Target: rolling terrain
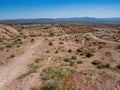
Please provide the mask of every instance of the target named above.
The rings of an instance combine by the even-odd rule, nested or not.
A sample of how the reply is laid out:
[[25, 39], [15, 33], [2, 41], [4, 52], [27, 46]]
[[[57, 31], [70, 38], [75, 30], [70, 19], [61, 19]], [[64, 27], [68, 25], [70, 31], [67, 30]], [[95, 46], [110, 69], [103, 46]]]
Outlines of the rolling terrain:
[[26, 25], [22, 25], [0, 24], [0, 90], [119, 90], [120, 88], [120, 24], [89, 24], [91, 25], [86, 24], [82, 25], [74, 24], [45, 24], [34, 26], [28, 25], [26, 28]]

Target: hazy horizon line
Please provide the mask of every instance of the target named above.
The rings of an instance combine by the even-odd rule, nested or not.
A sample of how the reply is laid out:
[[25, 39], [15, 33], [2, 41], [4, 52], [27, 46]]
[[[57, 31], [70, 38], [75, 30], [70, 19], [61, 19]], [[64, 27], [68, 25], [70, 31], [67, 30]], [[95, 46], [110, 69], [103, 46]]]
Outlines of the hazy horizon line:
[[24, 19], [22, 20], [29, 19], [60, 19], [65, 18], [65, 19], [69, 18], [67, 19], [72, 18], [88, 18], [101, 19], [114, 18], [120, 18], [120, 16], [116, 17], [93, 17], [89, 16], [91, 17], [87, 16], [81, 16], [79, 17], [41, 17], [29, 18], [16, 18], [4, 19], [0, 19], [1, 20], [18, 20], [22, 19], [20, 20]]

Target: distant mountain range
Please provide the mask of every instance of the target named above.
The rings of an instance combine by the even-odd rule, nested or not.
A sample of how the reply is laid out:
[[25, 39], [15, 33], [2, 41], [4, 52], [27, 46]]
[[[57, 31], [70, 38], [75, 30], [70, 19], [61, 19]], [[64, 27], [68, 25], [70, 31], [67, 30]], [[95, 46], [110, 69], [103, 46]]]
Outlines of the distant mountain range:
[[44, 18], [30, 19], [20, 19], [6, 20], [0, 20], [0, 23], [15, 24], [44, 24], [44, 23], [48, 24], [51, 23], [49, 24], [53, 23], [57, 23], [55, 24], [59, 23], [57, 24], [62, 23], [103, 23], [114, 24], [118, 24], [119, 23], [120, 25], [120, 17], [112, 18], [98, 18], [84, 17], [74, 17], [70, 18]]

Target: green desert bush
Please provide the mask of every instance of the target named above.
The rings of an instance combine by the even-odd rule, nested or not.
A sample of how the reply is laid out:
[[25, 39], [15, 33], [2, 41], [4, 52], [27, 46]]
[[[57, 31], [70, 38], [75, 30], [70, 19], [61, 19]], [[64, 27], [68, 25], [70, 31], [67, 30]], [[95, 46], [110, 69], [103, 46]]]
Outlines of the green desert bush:
[[84, 50], [80, 52], [80, 55], [83, 55], [89, 58], [93, 56], [94, 56], [94, 51], [92, 50]]
[[55, 79], [59, 78], [64, 77], [63, 68], [57, 68], [59, 69], [54, 69], [50, 75], [51, 75], [51, 78]]
[[88, 58], [93, 56], [93, 52], [89, 51], [85, 53], [85, 56], [88, 57]]
[[77, 64], [83, 64], [83, 61], [79, 60], [78, 62], [77, 60]]
[[48, 50], [46, 50], [45, 53], [50, 53], [50, 51]]
[[109, 68], [111, 66], [107, 63], [104, 63], [104, 62], [97, 60], [95, 60], [91, 63], [94, 65], [98, 68], [100, 69], [101, 68]]
[[46, 73], [44, 73], [41, 75], [41, 79], [44, 80], [49, 80], [50, 79], [50, 75]]
[[0, 47], [0, 51], [3, 51], [4, 49], [4, 47]]
[[120, 44], [118, 45], [117, 45], [116, 49], [120, 49]]
[[45, 79], [49, 77], [49, 78], [56, 79], [64, 77], [64, 75], [63, 68], [55, 68], [50, 67], [43, 69], [44, 74], [45, 72], [44, 76], [44, 80]]
[[0, 42], [4, 41], [2, 40], [4, 39], [0, 38]]
[[49, 46], [53, 46], [53, 42], [51, 40], [49, 43]]
[[12, 48], [13, 45], [11, 44], [6, 45], [7, 48]]
[[53, 69], [52, 67], [48, 67], [42, 70], [43, 72], [48, 74], [51, 73], [52, 73]]
[[0, 65], [3, 65], [3, 62], [0, 62]]
[[35, 41], [33, 37], [30, 41], [33, 42]]
[[100, 44], [98, 47], [99, 50], [103, 48], [102, 44], [101, 46]]
[[77, 58], [77, 56], [72, 56], [71, 59], [76, 60]]
[[109, 68], [109, 64], [102, 63], [98, 65], [97, 66], [98, 69], [105, 68]]
[[68, 52], [71, 53], [72, 51], [72, 49], [69, 49]]
[[72, 60], [69, 58], [64, 58], [65, 63], [66, 62], [70, 62]]
[[29, 64], [31, 65], [28, 65], [30, 69], [30, 72], [33, 72], [31, 73], [35, 72], [36, 72], [36, 71], [39, 67], [38, 66], [34, 64]]
[[56, 50], [55, 53], [58, 53], [58, 50]]
[[80, 52], [81, 52], [81, 49], [78, 49], [75, 51]]
[[93, 65], [97, 65], [101, 63], [102, 62], [98, 60], [94, 60], [92, 63]]
[[119, 63], [116, 67], [119, 69], [120, 69], [120, 65]]
[[21, 38], [17, 38], [16, 40], [11, 43], [14, 45], [23, 44], [23, 42]]
[[63, 42], [59, 42], [59, 44], [65, 44]]
[[8, 57], [10, 58], [14, 58], [15, 56], [16, 55], [12, 54]]
[[43, 85], [42, 90], [60, 90], [60, 88], [58, 84], [54, 81], [49, 81], [47, 82]]
[[29, 89], [31, 90], [40, 90], [40, 88], [39, 88], [34, 87], [34, 88]]
[[50, 32], [48, 36], [50, 37], [54, 37], [55, 35], [55, 33], [51, 32]]
[[38, 63], [42, 60], [44, 59], [41, 58], [36, 58], [34, 62], [37, 63]]
[[73, 67], [75, 64], [73, 61], [70, 61], [69, 64], [69, 66]]

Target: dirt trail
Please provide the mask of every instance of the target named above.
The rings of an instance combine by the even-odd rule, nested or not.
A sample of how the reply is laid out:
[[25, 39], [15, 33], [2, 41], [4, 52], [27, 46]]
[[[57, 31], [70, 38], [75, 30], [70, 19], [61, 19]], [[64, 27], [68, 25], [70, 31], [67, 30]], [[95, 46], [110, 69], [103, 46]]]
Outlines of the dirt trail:
[[91, 33], [89, 33], [85, 34], [92, 38], [98, 41], [107, 43], [112, 44], [118, 44], [120, 43], [109, 41], [102, 39], [101, 39], [97, 37]]
[[28, 47], [27, 51], [23, 54], [18, 57], [14, 58], [14, 60], [12, 60], [12, 61], [5, 65], [0, 67], [0, 90], [4, 90], [5, 86], [9, 83], [10, 83], [20, 75], [25, 73], [28, 68], [27, 66], [31, 61], [29, 60], [33, 58], [33, 54], [35, 53], [37, 48], [42, 42], [42, 40], [37, 40], [32, 46]]
[[83, 36], [82, 42], [82, 46], [84, 46], [85, 42], [85, 37], [88, 36], [90, 37], [88, 38], [91, 38], [100, 42], [103, 42], [111, 44], [120, 44], [120, 43], [111, 41], [106, 41], [108, 40], [101, 39], [97, 37], [91, 33], [85, 33]]

